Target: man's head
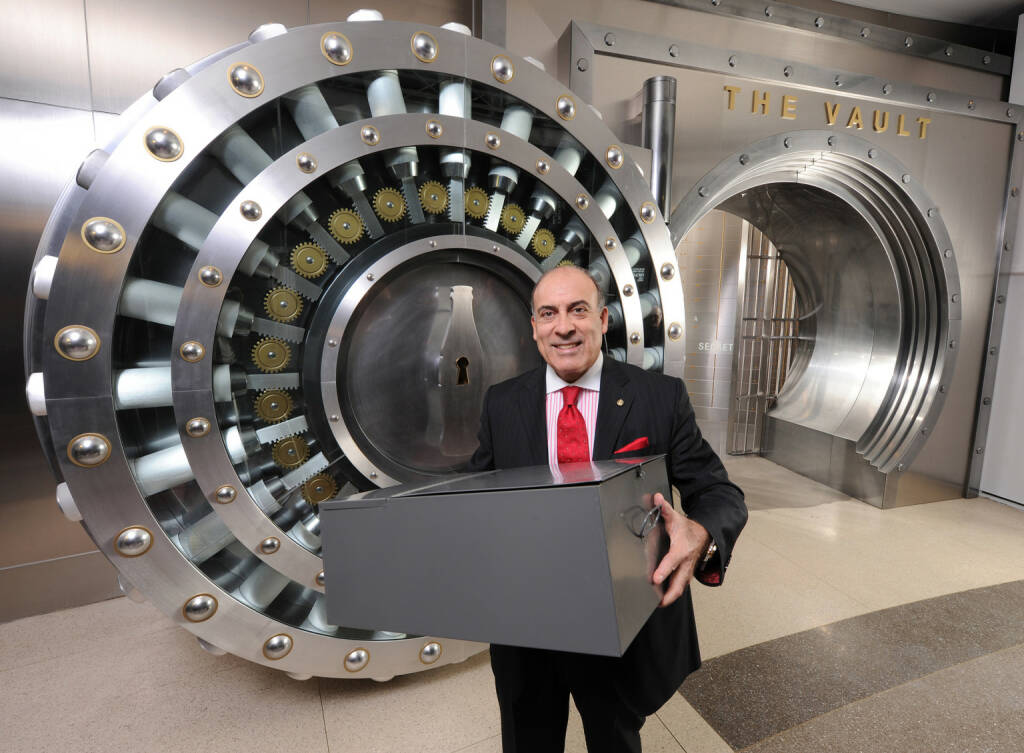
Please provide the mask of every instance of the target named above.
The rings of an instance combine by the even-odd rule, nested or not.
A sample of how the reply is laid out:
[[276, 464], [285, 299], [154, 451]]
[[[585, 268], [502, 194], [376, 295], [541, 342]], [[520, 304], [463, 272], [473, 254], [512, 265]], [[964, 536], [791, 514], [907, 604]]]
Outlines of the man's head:
[[561, 378], [568, 382], [573, 382], [580, 378], [596, 360], [601, 349], [602, 337], [608, 327], [608, 312], [597, 284], [589, 274], [579, 267], [565, 266], [552, 269], [543, 275], [534, 288], [532, 303], [532, 319], [533, 337], [543, 358]]

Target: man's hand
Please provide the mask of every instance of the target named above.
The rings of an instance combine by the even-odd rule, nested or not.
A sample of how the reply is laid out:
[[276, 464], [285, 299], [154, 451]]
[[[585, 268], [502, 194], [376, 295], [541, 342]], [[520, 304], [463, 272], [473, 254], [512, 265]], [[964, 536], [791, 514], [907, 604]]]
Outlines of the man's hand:
[[703, 526], [674, 509], [661, 493], [654, 496], [654, 502], [661, 510], [661, 515], [670, 539], [670, 547], [668, 552], [659, 564], [653, 575], [653, 583], [665, 585], [660, 607], [666, 607], [679, 598], [692, 578], [700, 556], [705, 550], [710, 540], [710, 535]]

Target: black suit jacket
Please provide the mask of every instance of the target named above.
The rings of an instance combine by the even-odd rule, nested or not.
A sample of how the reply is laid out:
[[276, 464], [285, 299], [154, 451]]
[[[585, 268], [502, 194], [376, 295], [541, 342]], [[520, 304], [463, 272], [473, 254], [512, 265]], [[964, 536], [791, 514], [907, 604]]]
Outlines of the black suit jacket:
[[[665, 453], [671, 483], [679, 492], [684, 512], [706, 528], [719, 548], [715, 559], [700, 579], [712, 585], [721, 584], [735, 542], [748, 516], [741, 491], [730, 480], [720, 460], [701, 435], [682, 380], [619, 363], [605, 356], [592, 457], [596, 460]], [[617, 688], [623, 700], [637, 712], [646, 716], [657, 710], [701, 662], [689, 589], [671, 606], [656, 610], [621, 659], [612, 661], [608, 670], [615, 672]], [[491, 387], [484, 398], [478, 447], [467, 470], [477, 471], [547, 464], [545, 366]], [[646, 437], [650, 446], [626, 453], [615, 454], [616, 450]]]

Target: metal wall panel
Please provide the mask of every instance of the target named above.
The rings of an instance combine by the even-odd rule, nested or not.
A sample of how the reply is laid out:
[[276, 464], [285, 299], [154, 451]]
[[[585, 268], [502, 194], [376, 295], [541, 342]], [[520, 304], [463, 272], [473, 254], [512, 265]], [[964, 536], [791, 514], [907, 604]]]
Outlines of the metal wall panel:
[[0, 70], [0, 97], [86, 109], [91, 107], [83, 0], [34, 0], [30, 1], [0, 0]]
[[119, 113], [154, 85], [167, 71], [188, 65], [216, 51], [245, 41], [252, 30], [261, 24], [275, 22], [289, 27], [307, 24], [308, 17], [306, 3], [289, 4], [268, 0], [213, 2], [206, 0], [181, 0], [172, 6], [152, 0], [85, 0], [93, 101], [93, 110]]

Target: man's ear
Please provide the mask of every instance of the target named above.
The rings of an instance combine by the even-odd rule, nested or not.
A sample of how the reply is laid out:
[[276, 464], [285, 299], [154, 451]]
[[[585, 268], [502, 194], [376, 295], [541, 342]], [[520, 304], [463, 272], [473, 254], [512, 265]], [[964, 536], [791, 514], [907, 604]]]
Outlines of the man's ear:
[[537, 339], [537, 331], [535, 318], [532, 315], [530, 321], [531, 321], [532, 335], [533, 340], [536, 341]]
[[607, 306], [602, 308], [600, 316], [602, 324], [602, 333], [607, 333], [608, 329], [608, 320], [609, 314]]

